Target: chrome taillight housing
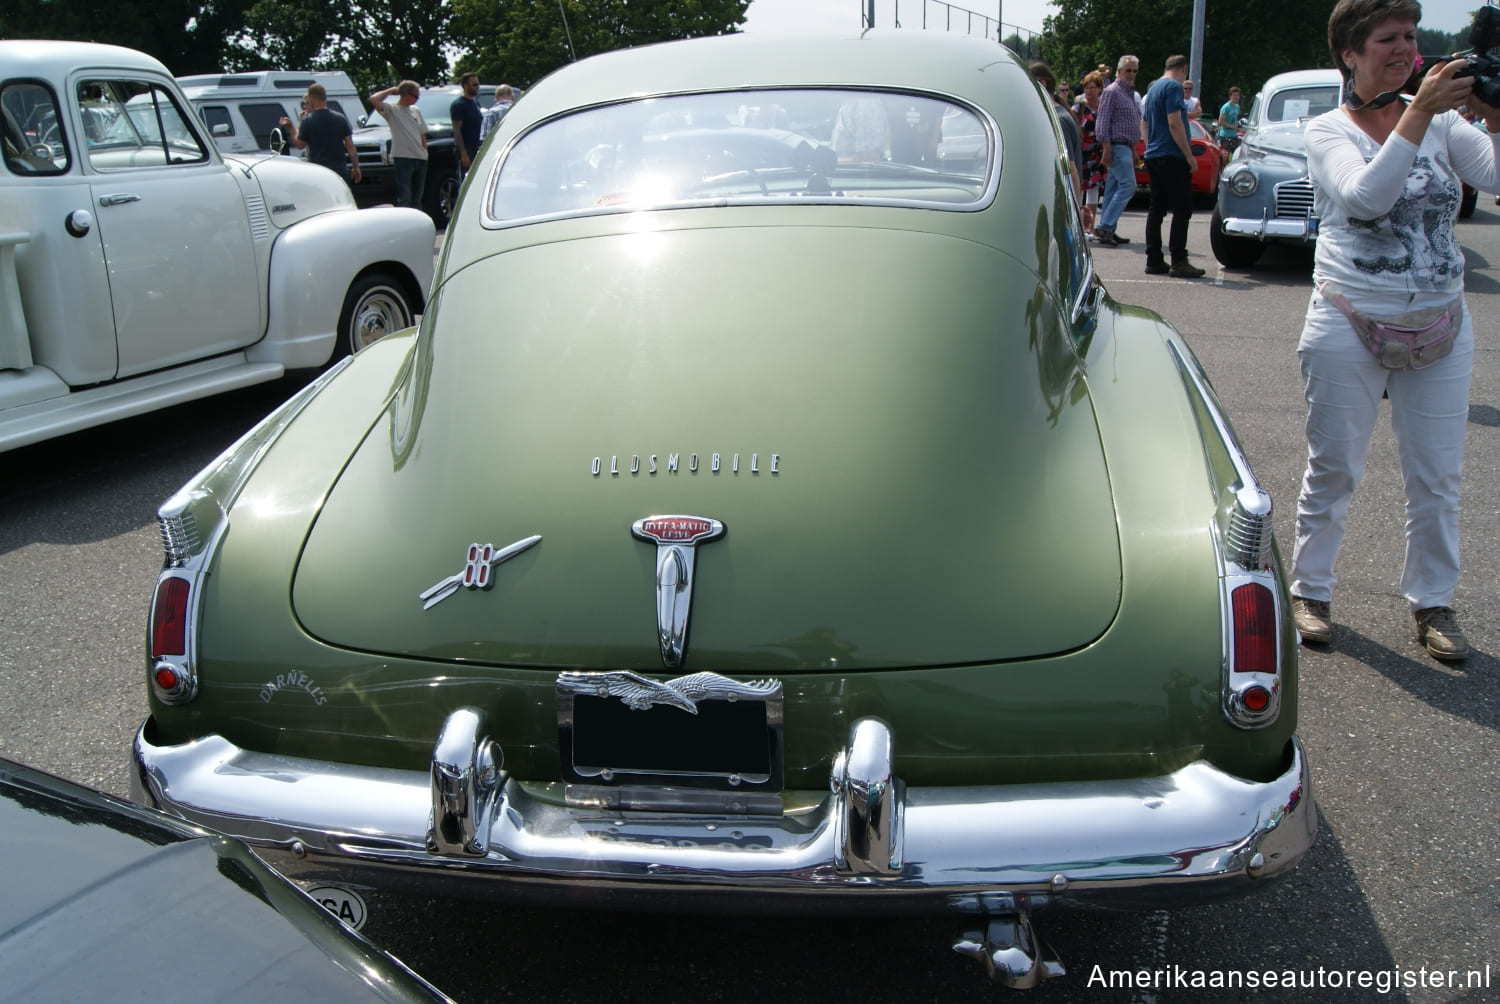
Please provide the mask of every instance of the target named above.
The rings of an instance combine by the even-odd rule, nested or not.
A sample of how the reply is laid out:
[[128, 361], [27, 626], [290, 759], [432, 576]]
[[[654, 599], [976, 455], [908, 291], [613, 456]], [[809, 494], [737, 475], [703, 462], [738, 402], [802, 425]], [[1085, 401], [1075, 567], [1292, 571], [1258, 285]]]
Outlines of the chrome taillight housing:
[[1238, 487], [1228, 518], [1222, 560], [1221, 590], [1223, 595], [1225, 647], [1222, 691], [1224, 712], [1229, 721], [1244, 729], [1264, 728], [1276, 721], [1281, 703], [1284, 633], [1282, 629], [1284, 613], [1273, 563], [1271, 519], [1272, 509], [1270, 497], [1254, 485]]
[[299, 413], [352, 359], [347, 356], [288, 399], [189, 481], [161, 506], [157, 515], [165, 562], [154, 592], [147, 637], [147, 672], [152, 695], [164, 704], [179, 705], [192, 701], [198, 694], [197, 635], [203, 580], [229, 524], [228, 513], [259, 462]]
[[1221, 504], [1222, 521], [1214, 522], [1214, 539], [1218, 551], [1223, 644], [1221, 697], [1223, 713], [1230, 723], [1244, 729], [1264, 729], [1276, 721], [1280, 712], [1284, 674], [1288, 656], [1284, 649], [1284, 609], [1273, 549], [1272, 499], [1259, 485], [1208, 380], [1191, 355], [1174, 341], [1168, 344], [1188, 388], [1201, 402], [1211, 423], [1204, 438], [1217, 437], [1234, 471], [1234, 482], [1224, 490], [1227, 497]]
[[1225, 714], [1232, 723], [1244, 728], [1262, 728], [1274, 722], [1280, 710], [1281, 690], [1281, 652], [1282, 636], [1279, 603], [1274, 584], [1248, 577], [1229, 589], [1228, 649], [1223, 697]]
[[197, 631], [202, 585], [209, 564], [228, 525], [228, 519], [215, 498], [200, 485], [191, 484], [171, 497], [158, 511], [158, 523], [164, 550], [164, 564], [154, 590], [147, 637], [148, 673], [152, 694], [162, 703], [178, 705], [192, 701], [198, 694]]
[[148, 644], [151, 685], [157, 699], [172, 704], [186, 703], [196, 695], [197, 685], [196, 673], [188, 656], [189, 629], [188, 624], [193, 596], [193, 581], [188, 576], [169, 570], [159, 577], [153, 598]]

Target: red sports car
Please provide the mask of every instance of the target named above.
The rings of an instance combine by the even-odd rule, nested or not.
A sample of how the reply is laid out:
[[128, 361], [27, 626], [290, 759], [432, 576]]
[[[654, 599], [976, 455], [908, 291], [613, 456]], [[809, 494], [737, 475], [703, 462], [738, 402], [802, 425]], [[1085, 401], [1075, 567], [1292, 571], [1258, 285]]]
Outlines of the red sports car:
[[[1190, 147], [1196, 159], [1196, 164], [1191, 176], [1191, 187], [1194, 194], [1205, 195], [1211, 198], [1216, 196], [1220, 175], [1228, 156], [1198, 119], [1189, 119], [1189, 135]], [[1137, 195], [1144, 196], [1149, 191], [1149, 179], [1143, 163], [1146, 142], [1138, 141], [1135, 147]]]

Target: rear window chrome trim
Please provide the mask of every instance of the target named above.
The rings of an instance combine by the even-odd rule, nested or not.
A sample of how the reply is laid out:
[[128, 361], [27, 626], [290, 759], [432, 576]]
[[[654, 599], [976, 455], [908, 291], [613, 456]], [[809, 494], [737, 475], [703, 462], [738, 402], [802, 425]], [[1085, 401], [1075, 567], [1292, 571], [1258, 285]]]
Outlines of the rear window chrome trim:
[[[968, 213], [984, 211], [994, 203], [1003, 169], [1004, 151], [1000, 129], [990, 112], [971, 101], [946, 92], [906, 88], [825, 84], [786, 84], [710, 88], [654, 93], [639, 93], [612, 100], [574, 107], [536, 121], [508, 140], [502, 151], [491, 162], [484, 184], [480, 223], [486, 230], [500, 230], [549, 222], [686, 209], [805, 206], [869, 207], [935, 210]], [[704, 95], [798, 90], [803, 91], [842, 91], [922, 98], [951, 104], [977, 117], [993, 155], [981, 192], [973, 201], [961, 203], [932, 200], [889, 198], [857, 198], [815, 195], [723, 197], [605, 206], [502, 219], [493, 216], [492, 209], [501, 174], [514, 149], [530, 135], [562, 119], [603, 108], [671, 98], [687, 98]]]

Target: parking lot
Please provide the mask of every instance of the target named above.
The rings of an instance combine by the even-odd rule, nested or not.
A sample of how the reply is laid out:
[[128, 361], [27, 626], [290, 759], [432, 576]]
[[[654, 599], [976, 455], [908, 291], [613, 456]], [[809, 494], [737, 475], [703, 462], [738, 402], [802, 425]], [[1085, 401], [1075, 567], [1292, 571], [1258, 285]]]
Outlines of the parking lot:
[[[1055, 912], [1038, 917], [1037, 929], [1070, 970], [1029, 995], [1033, 1001], [1500, 1001], [1500, 780], [1500, 400], [1500, 208], [1485, 196], [1475, 217], [1458, 228], [1469, 258], [1468, 299], [1477, 338], [1461, 528], [1465, 568], [1455, 605], [1476, 653], [1464, 663], [1441, 666], [1417, 645], [1398, 585], [1403, 547], [1402, 489], [1389, 425], [1378, 427], [1340, 558], [1333, 645], [1301, 656], [1301, 731], [1313, 768], [1321, 831], [1314, 851], [1289, 880], [1255, 898], [1164, 913], [1122, 914]], [[297, 386], [285, 380], [6, 453], [0, 488], [0, 755], [123, 795], [130, 740], [145, 714], [142, 639], [150, 591], [161, 561], [154, 512], [159, 502]], [[576, 912], [562, 902], [542, 908], [373, 896], [366, 933], [459, 1000], [777, 1000], [949, 1001], [985, 999], [996, 993], [974, 967], [949, 950], [958, 920], [644, 916]], [[1189, 247], [1208, 276], [1191, 281], [1144, 275], [1143, 211], [1133, 206], [1118, 227], [1131, 245], [1094, 250], [1095, 264], [1114, 298], [1160, 311], [1184, 334], [1215, 384], [1258, 475], [1275, 500], [1278, 538], [1289, 549], [1305, 449], [1296, 343], [1310, 288], [1311, 253], [1271, 248], [1254, 270], [1222, 270], [1208, 253], [1207, 210], [1195, 213]], [[1198, 972], [1295, 974], [1303, 986], [1222, 990], [1184, 985]], [[1110, 972], [1167, 972], [1153, 987], [1110, 985]], [[1489, 982], [1479, 988], [1462, 985], [1475, 969]]]

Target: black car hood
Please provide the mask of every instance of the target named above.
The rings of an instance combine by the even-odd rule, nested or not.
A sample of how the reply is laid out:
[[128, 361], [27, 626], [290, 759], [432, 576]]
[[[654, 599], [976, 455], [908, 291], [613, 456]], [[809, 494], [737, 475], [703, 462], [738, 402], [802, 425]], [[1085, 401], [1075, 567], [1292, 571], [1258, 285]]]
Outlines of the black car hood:
[[[337, 921], [279, 881], [240, 843], [154, 818], [153, 813], [0, 760], [0, 963], [6, 1000], [98, 1000], [137, 999], [265, 1002], [283, 996], [300, 1000], [431, 1000], [442, 998], [382, 983], [392, 960], [336, 928]], [[337, 959], [319, 945], [320, 939], [363, 947]], [[281, 912], [271, 904], [291, 898], [290, 911]]]

